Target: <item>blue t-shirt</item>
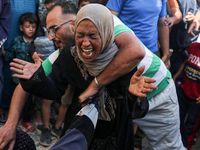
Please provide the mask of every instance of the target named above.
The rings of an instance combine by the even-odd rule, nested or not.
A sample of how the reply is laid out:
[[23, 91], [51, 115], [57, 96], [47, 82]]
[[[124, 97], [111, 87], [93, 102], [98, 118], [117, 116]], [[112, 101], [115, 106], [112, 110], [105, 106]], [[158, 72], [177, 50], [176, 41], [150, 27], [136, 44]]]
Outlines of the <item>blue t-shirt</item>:
[[110, 9], [118, 13], [119, 13], [119, 19], [126, 25], [133, 30], [136, 35], [144, 44], [149, 50], [153, 52], [157, 52], [158, 50], [157, 42], [158, 38], [158, 30], [157, 26], [158, 22], [158, 19], [163, 17], [167, 15], [166, 8], [166, 4], [165, 0], [114, 0], [109, 0], [106, 6]]

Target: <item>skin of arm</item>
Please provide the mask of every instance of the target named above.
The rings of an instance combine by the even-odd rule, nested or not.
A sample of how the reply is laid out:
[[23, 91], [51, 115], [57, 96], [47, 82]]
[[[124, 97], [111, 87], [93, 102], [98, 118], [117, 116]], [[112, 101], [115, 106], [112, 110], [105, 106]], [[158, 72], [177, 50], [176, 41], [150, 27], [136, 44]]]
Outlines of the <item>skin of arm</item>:
[[194, 37], [195, 35], [193, 32], [193, 30], [198, 31], [200, 23], [200, 11], [198, 11], [195, 16], [195, 18], [191, 24], [190, 25], [188, 30], [188, 34]]
[[175, 74], [173, 78], [174, 82], [175, 82], [178, 77], [182, 74], [184, 67], [187, 61], [188, 60], [185, 60], [180, 67], [176, 74]]
[[161, 47], [162, 47], [163, 55], [163, 57], [161, 58], [164, 63], [165, 63], [169, 52], [169, 30], [168, 26], [165, 25], [164, 22], [165, 17], [161, 18], [158, 20], [158, 35]]
[[165, 25], [167, 25], [170, 29], [171, 31], [171, 29], [174, 24], [178, 24], [182, 19], [182, 14], [179, 8], [177, 7], [173, 7], [175, 8], [171, 8], [171, 11], [172, 15], [170, 18], [168, 14], [165, 18], [165, 23], [164, 21]]
[[28, 95], [22, 88], [20, 84], [19, 83], [15, 90], [13, 94], [13, 95], [10, 107], [8, 119], [4, 126], [3, 125], [0, 129], [0, 140], [1, 146], [0, 144], [0, 149], [3, 149], [9, 142], [10, 144], [10, 149], [12, 149], [14, 148], [16, 133], [17, 127], [21, 112], [25, 103], [26, 99]]
[[[0, 149], [2, 149], [9, 143], [10, 143], [9, 148], [10, 149], [12, 150], [14, 147], [16, 135], [17, 126], [19, 121], [20, 115], [26, 101], [28, 94], [28, 93], [24, 91], [21, 85], [22, 84], [18, 84], [14, 91], [11, 102], [9, 112], [8, 119], [4, 126], [0, 127], [0, 140], [1, 146], [0, 144]], [[39, 63], [38, 64], [37, 66], [40, 66], [39, 57], [36, 55], [35, 55], [34, 60]]]
[[[98, 83], [102, 86], [104, 86], [108, 84], [118, 78], [126, 74], [132, 70], [142, 59], [145, 55], [145, 51], [144, 48], [138, 38], [133, 34], [129, 32], [123, 32], [115, 37], [115, 41], [119, 49], [115, 57], [111, 62], [105, 69], [97, 78]], [[97, 93], [99, 89], [98, 85], [96, 84], [94, 80], [93, 80], [89, 86], [79, 97], [80, 102], [84, 101], [87, 98]]]
[[175, 8], [171, 8], [172, 17], [170, 17], [173, 23], [174, 24], [178, 24], [182, 19], [182, 14], [179, 8], [177, 7], [173, 7]]

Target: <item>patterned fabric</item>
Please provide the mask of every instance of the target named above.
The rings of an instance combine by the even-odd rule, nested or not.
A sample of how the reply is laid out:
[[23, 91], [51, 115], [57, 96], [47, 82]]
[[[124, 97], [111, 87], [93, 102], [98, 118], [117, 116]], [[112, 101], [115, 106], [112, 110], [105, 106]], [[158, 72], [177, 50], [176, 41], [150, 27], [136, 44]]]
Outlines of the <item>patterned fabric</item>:
[[[24, 40], [23, 36], [20, 36], [16, 37], [13, 41], [11, 46], [10, 49], [6, 51], [5, 56], [5, 60], [6, 62], [10, 62], [14, 59], [12, 58], [17, 58], [30, 62], [32, 61], [31, 55], [30, 57], [29, 52], [29, 48], [31, 43]], [[18, 84], [19, 83], [19, 79], [13, 77], [13, 79], [14, 83]], [[14, 73], [15, 72], [11, 73], [14, 74]]]
[[5, 59], [5, 61], [9, 62], [13, 60], [13, 58], [18, 58], [26, 61], [31, 62], [31, 59], [32, 61], [30, 54], [29, 56], [29, 52], [30, 42], [25, 41], [23, 37], [24, 36], [19, 36], [14, 39], [10, 48], [7, 52], [6, 50]]
[[77, 64], [78, 68], [79, 68], [81, 73], [85, 80], [88, 80], [86, 79], [90, 76], [89, 75], [87, 71], [87, 69], [84, 64], [79, 58], [76, 50], [76, 47], [75, 46], [71, 48], [71, 54], [74, 58], [74, 60]]
[[47, 12], [45, 4], [45, 0], [41, 0], [39, 1], [38, 14], [40, 21], [42, 21], [46, 18], [47, 14]]
[[[36, 149], [33, 139], [26, 133], [20, 130], [17, 130], [16, 137], [16, 144], [15, 142], [14, 150], [36, 150]], [[8, 146], [7, 146], [3, 149], [6, 150], [8, 149]]]

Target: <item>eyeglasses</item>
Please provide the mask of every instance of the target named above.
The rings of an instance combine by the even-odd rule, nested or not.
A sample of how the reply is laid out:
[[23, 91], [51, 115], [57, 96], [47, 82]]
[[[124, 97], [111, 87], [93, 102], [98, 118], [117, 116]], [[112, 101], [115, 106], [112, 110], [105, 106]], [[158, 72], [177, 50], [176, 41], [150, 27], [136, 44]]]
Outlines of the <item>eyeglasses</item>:
[[61, 24], [51, 28], [48, 30], [47, 31], [49, 35], [50, 33], [52, 37], [55, 37], [56, 35], [56, 33], [59, 27], [70, 22], [72, 22], [72, 20], [70, 20]]

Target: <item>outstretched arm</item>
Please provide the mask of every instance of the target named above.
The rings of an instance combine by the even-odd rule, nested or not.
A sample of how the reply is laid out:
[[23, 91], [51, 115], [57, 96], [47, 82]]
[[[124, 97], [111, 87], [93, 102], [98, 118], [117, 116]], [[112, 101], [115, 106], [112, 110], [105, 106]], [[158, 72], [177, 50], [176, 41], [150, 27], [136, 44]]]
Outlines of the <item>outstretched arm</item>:
[[17, 87], [16, 87], [12, 97], [12, 99], [10, 107], [8, 119], [4, 126], [0, 127], [0, 140], [1, 146], [0, 144], [0, 149], [3, 149], [7, 144], [11, 144], [9, 146], [9, 149], [13, 149], [14, 148], [16, 133], [17, 127], [21, 112], [25, 103], [26, 99], [28, 95], [22, 88], [20, 84], [19, 83]]

